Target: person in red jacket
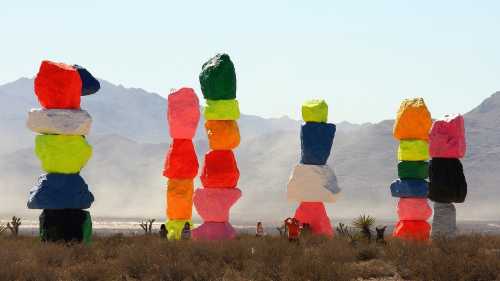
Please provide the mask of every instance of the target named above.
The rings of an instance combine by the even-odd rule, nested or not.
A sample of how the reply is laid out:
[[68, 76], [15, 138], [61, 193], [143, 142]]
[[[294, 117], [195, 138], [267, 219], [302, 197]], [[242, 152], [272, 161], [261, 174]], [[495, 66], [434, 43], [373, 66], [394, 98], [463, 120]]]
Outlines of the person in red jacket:
[[287, 218], [285, 221], [285, 225], [287, 226], [287, 230], [288, 240], [291, 242], [297, 242], [299, 241], [300, 231], [300, 222], [295, 218]]

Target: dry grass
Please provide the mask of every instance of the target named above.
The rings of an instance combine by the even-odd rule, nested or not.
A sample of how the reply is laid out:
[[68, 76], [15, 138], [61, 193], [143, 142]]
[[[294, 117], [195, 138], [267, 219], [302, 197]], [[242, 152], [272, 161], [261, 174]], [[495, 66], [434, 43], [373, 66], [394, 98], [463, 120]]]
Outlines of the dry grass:
[[241, 237], [234, 241], [205, 243], [188, 241], [168, 242], [153, 236], [97, 238], [91, 246], [54, 244], [42, 244], [34, 238], [22, 237], [14, 238], [0, 237], [0, 280], [80, 280], [84, 281], [103, 280], [290, 280], [500, 280], [500, 237], [472, 236], [465, 236], [450, 240], [439, 240], [427, 245], [390, 241], [385, 245], [358, 243], [354, 245], [340, 238], [331, 240], [314, 237], [303, 240], [300, 245], [292, 244], [278, 238], [269, 237], [260, 239], [253, 237]]

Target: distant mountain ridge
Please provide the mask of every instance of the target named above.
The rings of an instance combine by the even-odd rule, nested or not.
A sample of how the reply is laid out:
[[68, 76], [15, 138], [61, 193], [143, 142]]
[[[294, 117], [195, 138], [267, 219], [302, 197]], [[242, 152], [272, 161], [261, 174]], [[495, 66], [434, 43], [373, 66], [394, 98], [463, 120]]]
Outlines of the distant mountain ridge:
[[[117, 86], [101, 79], [101, 90], [96, 94], [82, 98], [82, 108], [86, 109], [93, 117], [92, 135], [116, 134], [141, 143], [160, 143], [169, 141], [168, 125], [166, 116], [167, 108], [167, 102], [165, 98], [155, 93], [150, 93], [138, 88], [126, 88], [121, 85]], [[33, 90], [33, 79], [22, 78], [13, 82], [0, 86], [0, 123], [0, 130], [14, 133], [8, 136], [5, 144], [0, 149], [0, 154], [23, 148], [32, 146], [32, 135], [26, 128], [25, 124], [28, 111], [32, 108], [40, 108]], [[267, 119], [256, 116], [242, 114], [239, 124], [242, 136], [247, 138], [264, 134], [271, 131], [280, 130], [297, 130], [301, 122], [287, 118], [275, 118]], [[205, 139], [204, 121], [200, 119], [196, 139]], [[200, 98], [201, 105], [205, 102]]]
[[[149, 216], [164, 218], [166, 180], [161, 174], [169, 140], [166, 117], [166, 100], [160, 96], [135, 89], [128, 89], [103, 82], [102, 93], [84, 99], [84, 106], [94, 117], [94, 127], [88, 140], [94, 148], [94, 156], [82, 173], [96, 196], [96, 201], [92, 209], [95, 215], [105, 216], [136, 217]], [[243, 197], [233, 208], [232, 217], [238, 221], [278, 221], [285, 216], [291, 215], [296, 204], [286, 202], [286, 184], [290, 173], [300, 156], [299, 122], [288, 118], [268, 119], [244, 114], [239, 122], [242, 133], [242, 143], [236, 151], [241, 176], [239, 186], [243, 192]], [[338, 217], [352, 217], [363, 213], [394, 220], [396, 212], [396, 200], [390, 197], [389, 186], [392, 180], [397, 177], [396, 141], [392, 137], [393, 119], [378, 123], [357, 125], [344, 122], [337, 124], [337, 132], [329, 163], [335, 170], [343, 192], [337, 204], [328, 205], [329, 215], [334, 219]], [[32, 92], [29, 79], [24, 79], [0, 87], [0, 128], [5, 133], [2, 142], [13, 141], [9, 149], [4, 148], [0, 161], [0, 213], [13, 213], [34, 216], [40, 212], [25, 210], [25, 203], [29, 187], [35, 183], [40, 170], [38, 161], [32, 151], [34, 134], [28, 131], [24, 125], [27, 109], [38, 106]], [[500, 174], [497, 170], [500, 163], [500, 92], [497, 92], [469, 112], [465, 114], [468, 149], [466, 157], [463, 161], [466, 175], [469, 185], [469, 194], [464, 204], [456, 204], [459, 218], [487, 219], [496, 218], [500, 210], [498, 206]], [[209, 149], [201, 121], [195, 144], [201, 168], [203, 162], [203, 155]]]

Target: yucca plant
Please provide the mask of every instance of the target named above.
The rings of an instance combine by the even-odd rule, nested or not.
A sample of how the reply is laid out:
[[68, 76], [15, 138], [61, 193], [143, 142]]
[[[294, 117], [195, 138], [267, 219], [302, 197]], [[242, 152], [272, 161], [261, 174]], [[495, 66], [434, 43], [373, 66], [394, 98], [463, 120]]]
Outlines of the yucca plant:
[[367, 215], [360, 215], [358, 218], [354, 219], [352, 224], [355, 228], [359, 229], [363, 236], [369, 241], [371, 241], [372, 237], [371, 227], [375, 224], [375, 218], [371, 216]]

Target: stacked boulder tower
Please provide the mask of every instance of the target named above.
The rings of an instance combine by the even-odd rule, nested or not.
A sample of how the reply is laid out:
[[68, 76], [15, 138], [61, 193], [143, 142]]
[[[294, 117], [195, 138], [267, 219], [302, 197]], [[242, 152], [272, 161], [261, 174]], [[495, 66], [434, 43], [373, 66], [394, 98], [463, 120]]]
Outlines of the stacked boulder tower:
[[197, 157], [192, 139], [194, 138], [200, 117], [199, 101], [193, 89], [189, 88], [181, 88], [181, 89], [170, 93], [168, 97], [168, 111], [167, 116], [169, 127], [169, 131], [172, 141], [166, 156], [163, 175], [168, 178], [166, 201], [167, 209], [166, 207], [168, 238], [170, 240], [179, 240], [183, 229], [187, 222], [191, 226], [194, 184], [194, 179], [198, 173], [199, 166]]
[[303, 226], [307, 224], [313, 234], [318, 235], [333, 236], [334, 234], [330, 219], [327, 214], [324, 203], [334, 203], [340, 190], [338, 186], [336, 177], [332, 169], [327, 165], [327, 161], [330, 155], [336, 130], [336, 125], [327, 122], [328, 116], [328, 104], [323, 100], [311, 100], [306, 102], [302, 106], [302, 117], [305, 122], [301, 127], [300, 140], [301, 138], [301, 158], [300, 162], [294, 169], [290, 177], [287, 188], [287, 193], [288, 201], [293, 202], [299, 202], [299, 206], [296, 211], [294, 216]]
[[429, 136], [429, 131], [432, 125], [431, 115], [428, 110], [422, 98], [405, 99], [401, 103], [393, 129], [393, 136], [400, 141], [397, 155], [398, 159], [398, 179], [391, 184], [390, 188], [392, 196], [399, 198], [397, 209], [399, 219], [393, 231], [393, 236], [399, 238], [408, 240], [427, 241], [430, 236], [430, 226], [427, 221], [432, 214], [432, 210], [429, 205], [427, 198], [429, 187], [427, 180], [429, 173], [429, 146], [428, 142]]
[[464, 203], [467, 192], [467, 185], [460, 159], [465, 156], [466, 146], [464, 122], [464, 118], [460, 115], [447, 115], [442, 119], [434, 121], [429, 138], [429, 148], [431, 157], [429, 175], [430, 179], [429, 192], [429, 199], [433, 201], [434, 208], [434, 212], [432, 228], [432, 237], [444, 236], [448, 237], [452, 237], [456, 235], [456, 210], [453, 203]]
[[88, 112], [80, 108], [80, 97], [96, 93], [100, 88], [99, 82], [83, 67], [76, 65], [71, 66], [66, 64], [47, 61], [43, 61], [34, 82], [34, 90], [42, 109], [31, 109], [28, 115], [27, 127], [37, 134], [35, 141], [35, 152], [41, 163], [42, 169], [46, 174], [41, 175], [37, 184], [31, 189], [27, 205], [29, 209], [39, 209], [43, 210], [40, 216], [40, 236], [43, 241], [73, 241], [90, 243], [92, 234], [92, 222], [90, 213], [84, 210], [90, 208], [94, 200], [93, 194], [89, 191], [88, 186], [80, 175], [80, 172], [92, 155], [92, 147], [87, 143], [86, 136], [91, 128], [92, 119]]
[[238, 200], [241, 196], [241, 191], [237, 187], [240, 174], [233, 151], [240, 143], [239, 127], [236, 121], [240, 116], [239, 106], [236, 97], [236, 75], [234, 65], [230, 58], [227, 54], [218, 54], [203, 64], [199, 79], [203, 95], [206, 100], [206, 105], [203, 112], [210, 150], [206, 154], [200, 178], [203, 187], [196, 189], [193, 199], [197, 211], [204, 223], [192, 231], [192, 238], [198, 240], [222, 240], [235, 238], [236, 233], [229, 221], [229, 210]]

